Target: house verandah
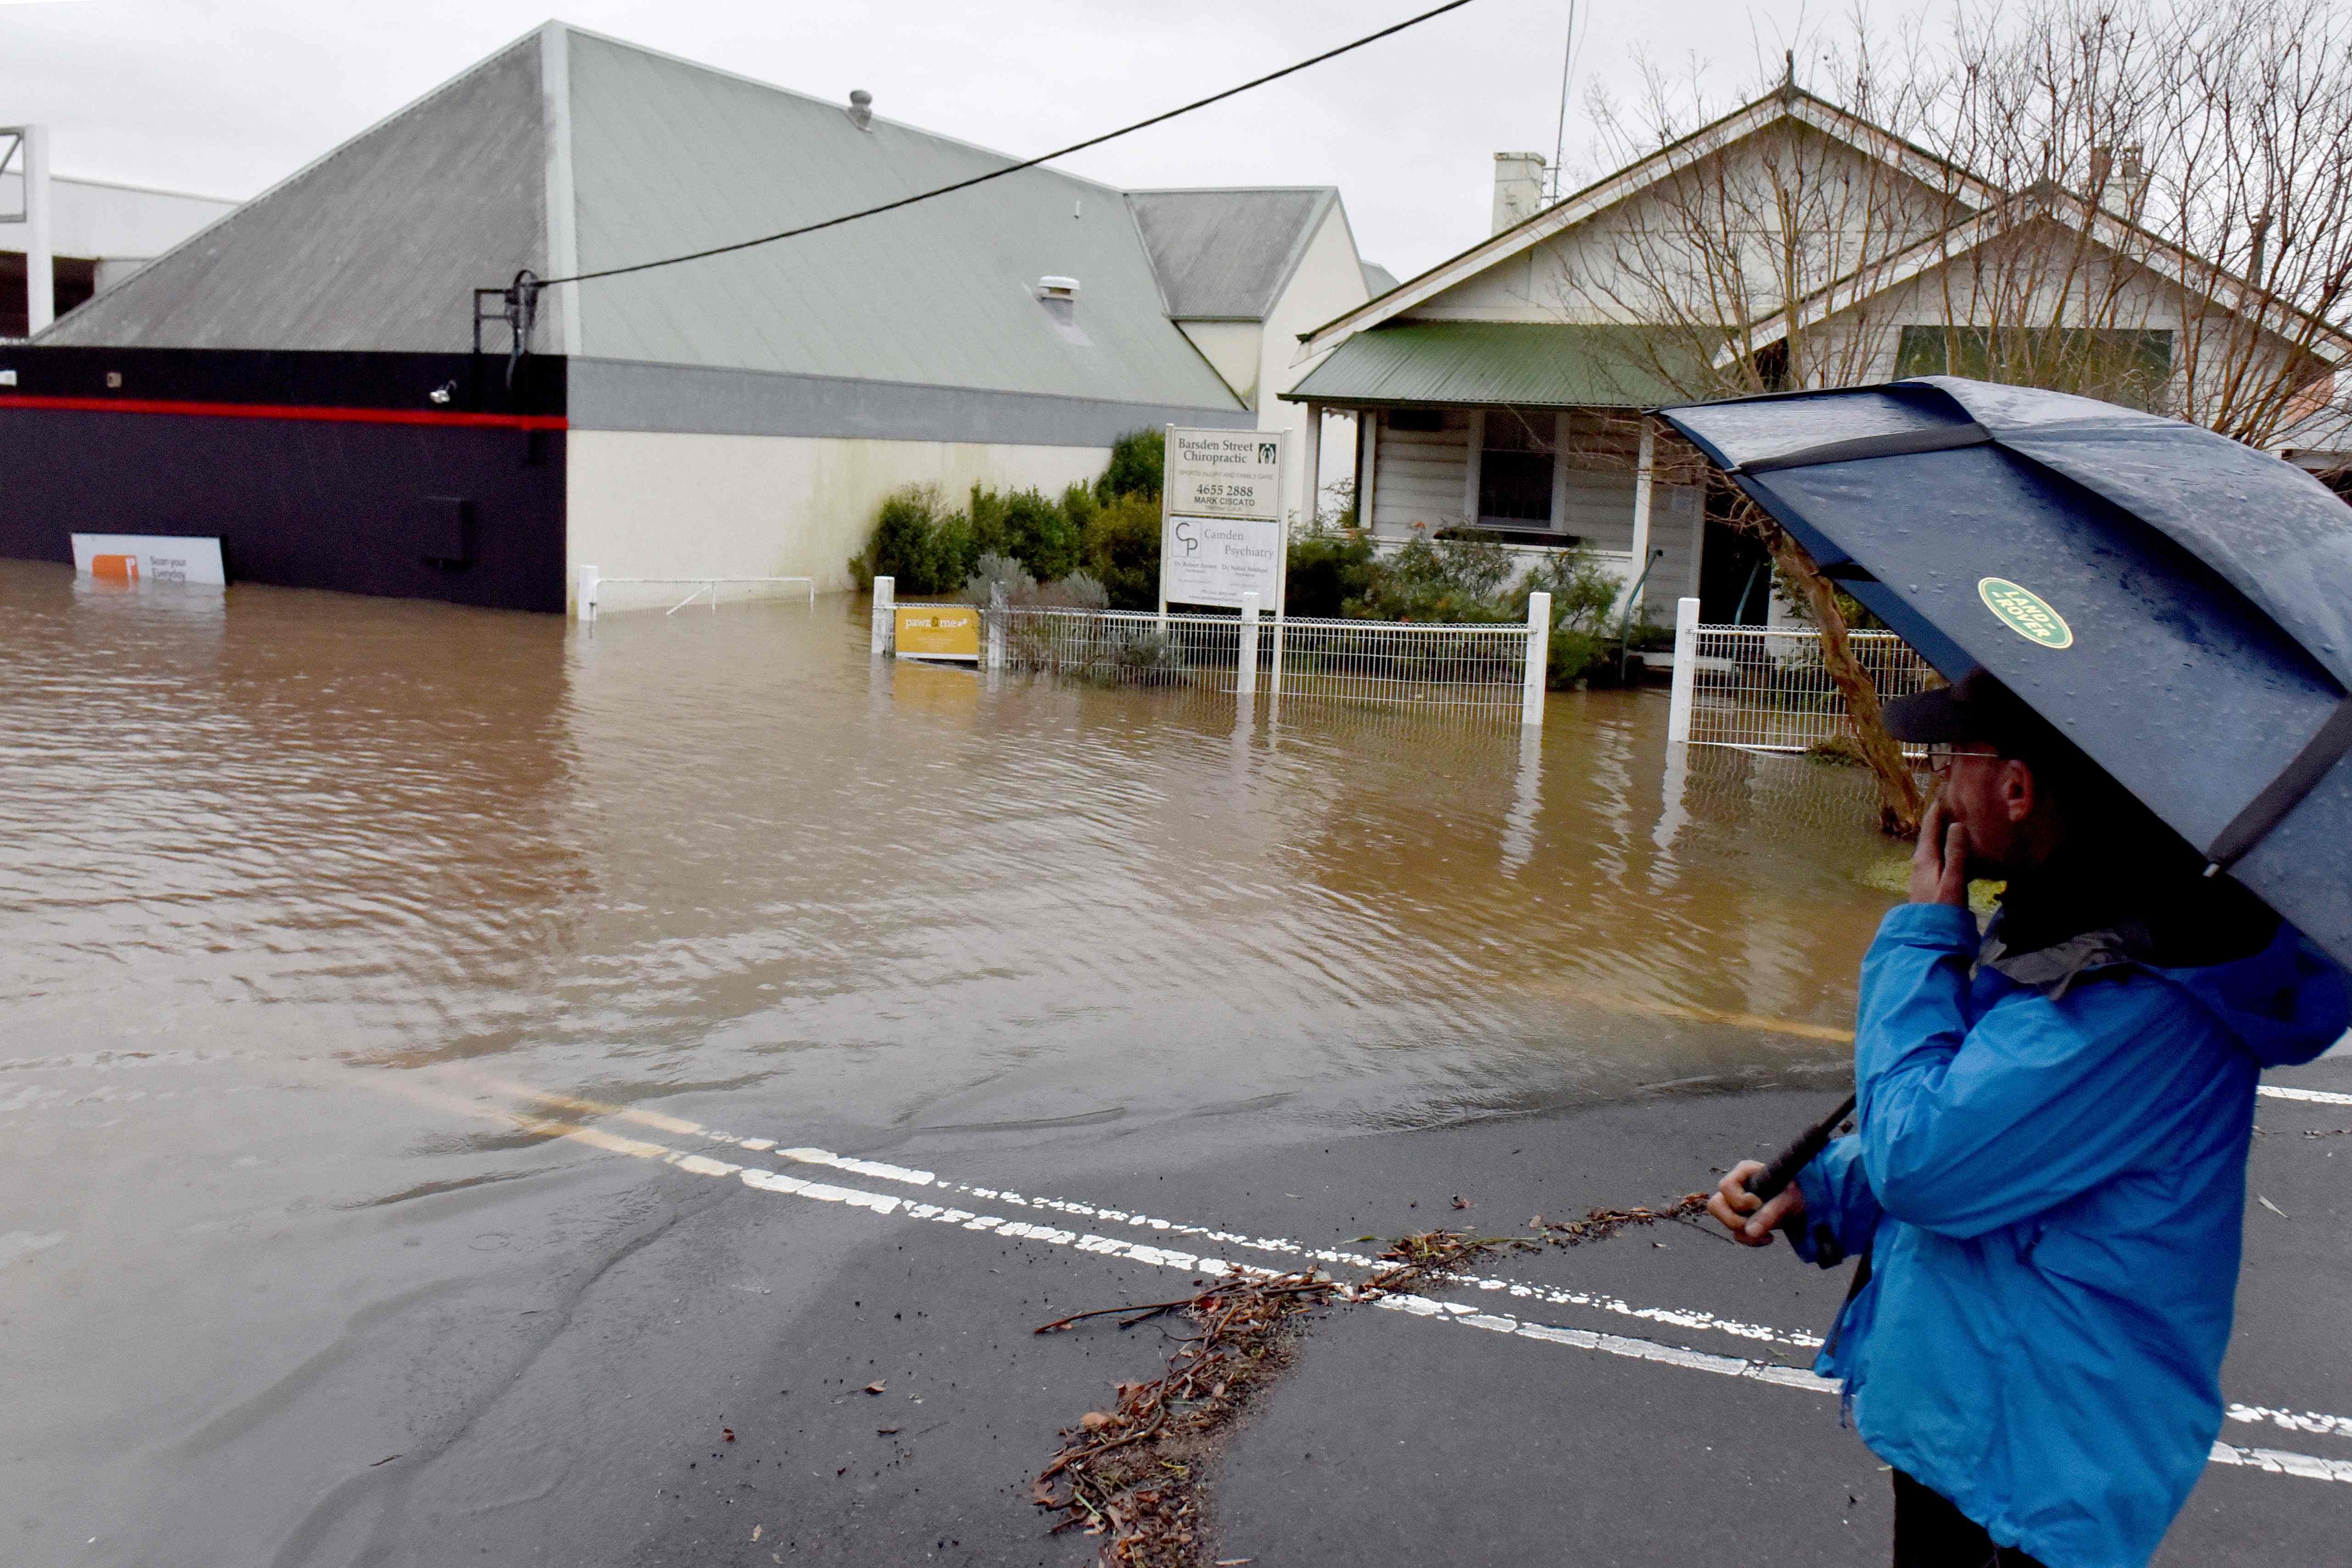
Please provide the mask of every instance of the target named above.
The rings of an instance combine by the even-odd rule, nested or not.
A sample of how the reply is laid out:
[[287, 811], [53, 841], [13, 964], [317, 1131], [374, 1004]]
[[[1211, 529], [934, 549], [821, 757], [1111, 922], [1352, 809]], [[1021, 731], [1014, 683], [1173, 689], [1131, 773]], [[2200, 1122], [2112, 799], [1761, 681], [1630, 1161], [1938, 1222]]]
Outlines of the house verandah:
[[1707, 516], [1706, 464], [1643, 412], [1680, 399], [1654, 356], [1672, 349], [1632, 328], [1549, 323], [1408, 320], [1353, 335], [1285, 396], [1307, 405], [1307, 429], [1319, 430], [1323, 412], [1352, 413], [1358, 439], [1352, 475], [1358, 521], [1383, 549], [1444, 530], [1471, 528], [1534, 566], [1559, 550], [1580, 549], [1619, 580], [1636, 614], [1667, 620], [1676, 598], [1697, 596], [1710, 622], [1762, 623], [1771, 612], [1770, 574], [1762, 545]]

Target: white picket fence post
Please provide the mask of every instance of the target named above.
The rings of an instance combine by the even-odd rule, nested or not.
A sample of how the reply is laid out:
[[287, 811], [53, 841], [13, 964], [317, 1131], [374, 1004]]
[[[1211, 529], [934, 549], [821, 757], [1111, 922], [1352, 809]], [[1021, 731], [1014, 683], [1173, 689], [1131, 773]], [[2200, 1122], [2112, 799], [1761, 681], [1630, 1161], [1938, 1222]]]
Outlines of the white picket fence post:
[[597, 566], [583, 564], [578, 570], [575, 612], [579, 621], [593, 622], [596, 617], [600, 581]]
[[889, 651], [893, 640], [895, 608], [895, 578], [891, 576], [877, 576], [873, 580], [873, 599], [871, 617], [871, 654], [877, 656]]
[[1255, 591], [1244, 591], [1242, 597], [1235, 693], [1237, 699], [1254, 699], [1256, 688], [1256, 658], [1260, 624], [1260, 595]]
[[991, 586], [985, 644], [985, 668], [991, 671], [1002, 671], [1006, 662], [1006, 612], [1008, 601], [1004, 587], [1001, 582], [992, 582]]
[[1533, 592], [1528, 601], [1527, 643], [1521, 708], [1522, 726], [1539, 726], [1543, 723], [1551, 617], [1551, 596], [1547, 592]]
[[1700, 600], [1685, 596], [1677, 601], [1675, 641], [1669, 705], [1667, 741], [1670, 747], [1686, 747], [1689, 743], [1695, 697]]

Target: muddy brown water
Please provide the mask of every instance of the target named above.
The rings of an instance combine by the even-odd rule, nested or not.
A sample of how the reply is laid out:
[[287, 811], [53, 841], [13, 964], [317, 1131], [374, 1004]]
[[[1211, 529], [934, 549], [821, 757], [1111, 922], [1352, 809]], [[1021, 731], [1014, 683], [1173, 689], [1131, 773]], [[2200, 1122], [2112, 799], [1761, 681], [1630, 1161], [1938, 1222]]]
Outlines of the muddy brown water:
[[[1901, 857], [1871, 830], [1864, 781], [1822, 764], [1699, 753], [1669, 788], [1662, 694], [1554, 695], [1545, 727], [1297, 702], [1238, 717], [1231, 698], [1068, 685], [869, 661], [859, 601], [610, 615], [600, 623], [262, 588], [100, 590], [51, 565], [0, 562], [0, 1306], [44, 1459], [24, 1473], [27, 1540], [74, 1537], [146, 1470], [94, 1479], [90, 1454], [136, 1451], [180, 1467], [278, 1418], [268, 1389], [321, 1321], [402, 1308], [400, 1275], [365, 1262], [418, 1196], [499, 1182], [547, 1165], [548, 1146], [478, 1113], [514, 1084], [683, 1113], [859, 1153], [1172, 1129], [1200, 1143], [1244, 1144], [1442, 1123], [1676, 1088], [1835, 1080], [1858, 958]], [[499, 1268], [509, 1233], [485, 1220], [463, 1229], [463, 1247]]]

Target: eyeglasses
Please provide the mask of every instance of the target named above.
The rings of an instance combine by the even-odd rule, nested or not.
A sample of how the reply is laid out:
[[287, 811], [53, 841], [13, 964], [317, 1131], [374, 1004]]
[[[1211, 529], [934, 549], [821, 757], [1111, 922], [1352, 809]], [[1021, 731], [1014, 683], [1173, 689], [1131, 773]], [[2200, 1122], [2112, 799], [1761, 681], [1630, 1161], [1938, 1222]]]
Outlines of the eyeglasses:
[[1960, 747], [1948, 743], [1932, 743], [1927, 747], [1926, 767], [1929, 774], [1940, 778], [1949, 776], [1956, 758], [1962, 757], [1996, 757], [2000, 754], [1990, 747]]

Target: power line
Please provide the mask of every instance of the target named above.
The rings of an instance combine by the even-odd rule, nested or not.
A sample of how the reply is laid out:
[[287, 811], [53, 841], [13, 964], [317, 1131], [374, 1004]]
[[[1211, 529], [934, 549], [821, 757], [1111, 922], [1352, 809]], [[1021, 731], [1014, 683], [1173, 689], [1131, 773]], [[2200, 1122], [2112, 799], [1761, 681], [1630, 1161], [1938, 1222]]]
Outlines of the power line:
[[1468, 0], [1445, 0], [1444, 4], [1286, 67], [1164, 112], [1021, 162], [875, 206], [765, 235], [655, 260], [534, 281], [530, 286], [533, 291], [556, 284], [582, 282], [650, 270], [740, 251], [816, 232], [887, 213], [1020, 172], [1177, 118], [1297, 73], [1404, 31], [1472, 3]]

